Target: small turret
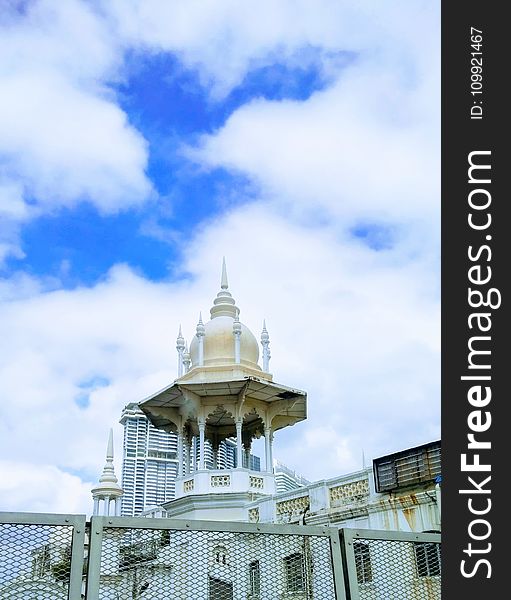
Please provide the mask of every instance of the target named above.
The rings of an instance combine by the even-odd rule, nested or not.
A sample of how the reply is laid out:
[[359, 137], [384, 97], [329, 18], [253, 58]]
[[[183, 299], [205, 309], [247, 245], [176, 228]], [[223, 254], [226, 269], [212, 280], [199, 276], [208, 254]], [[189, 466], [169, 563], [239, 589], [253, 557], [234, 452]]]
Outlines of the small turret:
[[[94, 502], [93, 515], [100, 515], [100, 502], [103, 501], [104, 503], [102, 514], [105, 516], [119, 516], [121, 508], [121, 498], [123, 494], [123, 490], [118, 483], [118, 480], [115, 474], [113, 462], [114, 455], [113, 446], [113, 430], [110, 428], [106, 457], [106, 462], [101, 476], [97, 485], [91, 491]], [[111, 513], [110, 508], [111, 501], [114, 501], [114, 509]]]
[[202, 319], [202, 315], [200, 312], [199, 316], [199, 320], [196, 329], [196, 336], [198, 339], [198, 366], [203, 366], [204, 362], [204, 344], [205, 328]]
[[241, 324], [238, 316], [236, 316], [234, 320], [233, 326], [234, 344], [234, 352], [235, 364], [239, 364], [241, 360], [241, 342], [240, 337], [241, 339], [242, 329]]
[[178, 375], [179, 377], [183, 375], [183, 356], [185, 349], [185, 341], [182, 335], [182, 330], [180, 324], [178, 336], [176, 342], [176, 349], [178, 353]]
[[269, 361], [271, 357], [269, 346], [270, 341], [268, 332], [266, 326], [265, 320], [263, 320], [263, 329], [261, 335], [261, 343], [263, 350], [262, 354], [263, 362], [263, 371], [268, 372], [269, 370]]

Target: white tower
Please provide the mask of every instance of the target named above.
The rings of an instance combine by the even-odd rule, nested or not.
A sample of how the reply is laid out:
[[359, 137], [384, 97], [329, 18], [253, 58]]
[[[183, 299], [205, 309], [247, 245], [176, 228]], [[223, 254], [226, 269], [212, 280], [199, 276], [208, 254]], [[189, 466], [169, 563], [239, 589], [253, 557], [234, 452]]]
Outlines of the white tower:
[[[91, 491], [94, 503], [93, 515], [98, 515], [102, 513], [105, 516], [119, 516], [121, 509], [121, 498], [123, 494], [123, 490], [118, 483], [118, 480], [115, 474], [113, 462], [114, 455], [113, 450], [113, 430], [110, 428], [106, 458], [106, 462], [101, 476], [97, 485]], [[111, 511], [111, 500], [114, 504], [114, 508]], [[100, 505], [103, 501], [103, 508], [102, 512]]]
[[[244, 503], [258, 495], [270, 495], [275, 493], [275, 479], [273, 471], [273, 438], [276, 431], [306, 419], [306, 393], [273, 382], [273, 377], [269, 372], [269, 336], [264, 324], [261, 340], [263, 349], [263, 369], [258, 365], [259, 355], [258, 342], [250, 330], [239, 319], [239, 310], [229, 290], [225, 260], [222, 266], [221, 287], [210, 310], [211, 319], [203, 324], [201, 316], [188, 350], [186, 346], [183, 355], [183, 373], [175, 382], [138, 405], [156, 428], [177, 432], [178, 476], [176, 480], [176, 499], [164, 505], [168, 515], [185, 518], [201, 518], [223, 520], [247, 520], [242, 507]], [[220, 469], [217, 461], [213, 459], [213, 468], [207, 468], [206, 451], [209, 442], [215, 457], [222, 441], [231, 438], [236, 440], [236, 468]], [[260, 472], [252, 470], [249, 458], [253, 439], [265, 437], [265, 463]], [[198, 461], [190, 460], [190, 447], [198, 448]]]

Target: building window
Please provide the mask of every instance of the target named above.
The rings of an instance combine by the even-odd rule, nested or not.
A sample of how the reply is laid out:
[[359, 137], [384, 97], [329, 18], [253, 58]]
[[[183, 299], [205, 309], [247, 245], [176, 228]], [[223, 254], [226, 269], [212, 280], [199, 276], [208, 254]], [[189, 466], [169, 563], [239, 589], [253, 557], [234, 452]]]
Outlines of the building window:
[[419, 577], [424, 577], [439, 576], [441, 572], [440, 543], [426, 542], [424, 543], [415, 543], [414, 545], [415, 557], [417, 569], [417, 573]]
[[372, 578], [373, 580], [369, 543], [358, 540], [354, 540], [354, 546], [353, 544], [357, 578], [358, 584], [362, 584], [372, 582]]
[[250, 562], [249, 568], [249, 572], [250, 592], [252, 598], [258, 598], [260, 593], [260, 564], [258, 560]]
[[227, 563], [227, 551], [225, 547], [221, 546], [217, 546], [214, 551], [214, 560], [217, 564], [226, 565]]
[[305, 577], [303, 556], [299, 553], [296, 553], [284, 558], [285, 569], [287, 590], [289, 592], [300, 592], [305, 591]]
[[210, 577], [209, 580], [209, 591], [208, 598], [211, 600], [233, 600], [233, 584], [229, 582], [226, 582], [216, 578]]

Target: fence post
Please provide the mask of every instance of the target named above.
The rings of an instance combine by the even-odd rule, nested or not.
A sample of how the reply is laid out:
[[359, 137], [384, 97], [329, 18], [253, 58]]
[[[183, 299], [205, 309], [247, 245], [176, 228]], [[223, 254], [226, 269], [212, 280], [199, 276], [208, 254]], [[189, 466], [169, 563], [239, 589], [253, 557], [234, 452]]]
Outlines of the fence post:
[[347, 600], [360, 600], [357, 576], [356, 559], [354, 549], [354, 537], [353, 530], [349, 529], [339, 529], [339, 535], [342, 547], [341, 549], [343, 560], [343, 564], [345, 571], [345, 581]]
[[69, 516], [69, 522], [73, 525], [73, 529], [71, 553], [70, 577], [69, 586], [69, 600], [82, 600], [82, 595], [83, 573], [86, 520], [85, 515]]
[[88, 554], [88, 567], [86, 591], [86, 600], [98, 600], [99, 596], [101, 558], [103, 531], [103, 518], [92, 516], [90, 523], [90, 536]]
[[340, 531], [336, 528], [330, 528], [330, 538], [332, 561], [336, 596], [336, 600], [349, 600], [349, 596], [347, 594], [345, 579], [345, 570], [343, 562], [342, 549], [342, 543], [340, 537]]

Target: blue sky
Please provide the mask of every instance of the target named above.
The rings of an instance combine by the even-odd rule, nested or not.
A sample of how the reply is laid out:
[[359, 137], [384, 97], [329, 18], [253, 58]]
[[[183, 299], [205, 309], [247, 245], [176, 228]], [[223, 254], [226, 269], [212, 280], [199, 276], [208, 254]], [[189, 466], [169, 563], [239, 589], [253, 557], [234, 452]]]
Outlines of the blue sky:
[[[117, 452], [121, 447], [120, 409], [129, 402], [137, 401], [175, 379], [174, 338], [180, 323], [191, 336], [200, 310], [206, 315], [217, 290], [222, 256], [226, 255], [232, 289], [245, 323], [257, 334], [266, 317], [272, 341], [272, 368], [276, 380], [309, 391], [309, 422], [279, 435], [277, 457], [312, 480], [359, 468], [362, 451], [369, 458], [439, 437], [439, 19], [437, 2], [352, 3], [329, 0], [290, 2], [206, 2], [38, 0], [10, 3], [0, 16], [0, 239], [0, 339], [2, 415], [0, 422], [0, 463], [12, 482], [0, 491], [0, 509], [88, 510], [89, 487], [101, 468], [108, 427], [115, 426]], [[28, 436], [44, 450], [35, 455], [23, 441]], [[59, 487], [58, 497], [47, 491]]]
[[[147, 173], [155, 189], [155, 197], [141, 208], [112, 215], [102, 215], [85, 200], [71, 210], [61, 209], [34, 220], [25, 226], [21, 234], [22, 258], [8, 257], [4, 270], [8, 273], [20, 268], [36, 276], [58, 276], [66, 286], [94, 284], [111, 267], [122, 260], [154, 281], [169, 277], [169, 264], [179, 259], [179, 243], [160, 239], [150, 231], [156, 226], [169, 230], [177, 237], [185, 235], [200, 222], [213, 216], [223, 208], [222, 201], [226, 190], [233, 190], [230, 204], [247, 200], [239, 190], [246, 191], [250, 199], [254, 194], [248, 179], [221, 169], [203, 173], [180, 155], [181, 145], [191, 143], [199, 136], [219, 129], [236, 109], [256, 98], [274, 101], [290, 99], [303, 101], [327, 85], [320, 60], [313, 48], [305, 50], [309, 61], [294, 67], [279, 62], [248, 71], [241, 82], [226, 97], [211, 99], [207, 90], [200, 83], [196, 72], [184, 70], [175, 57], [167, 53], [148, 56], [141, 52], [131, 52], [126, 55], [127, 72], [124, 80], [110, 88], [133, 126], [142, 133], [149, 146]], [[338, 63], [347, 64], [353, 57], [339, 52]], [[362, 238], [373, 237], [369, 231]]]

